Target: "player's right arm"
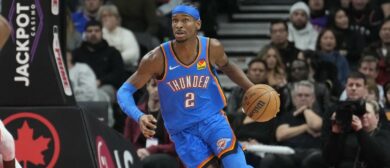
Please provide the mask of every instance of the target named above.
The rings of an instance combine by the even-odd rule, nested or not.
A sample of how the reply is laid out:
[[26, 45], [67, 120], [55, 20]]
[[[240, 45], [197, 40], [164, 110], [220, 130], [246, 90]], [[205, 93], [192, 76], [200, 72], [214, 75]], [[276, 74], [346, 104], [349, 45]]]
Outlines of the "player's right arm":
[[158, 47], [144, 56], [140, 63], [138, 68], [136, 72], [130, 76], [128, 80], [122, 85], [118, 91], [117, 95], [118, 103], [123, 111], [130, 117], [139, 123], [141, 131], [146, 137], [152, 137], [155, 133], [154, 129], [156, 128], [155, 122], [156, 124], [157, 120], [151, 115], [146, 115], [140, 111], [136, 105], [134, 100], [133, 95], [138, 89], [143, 87], [152, 77], [157, 76], [161, 76], [163, 72], [164, 66], [164, 59], [160, 48]]

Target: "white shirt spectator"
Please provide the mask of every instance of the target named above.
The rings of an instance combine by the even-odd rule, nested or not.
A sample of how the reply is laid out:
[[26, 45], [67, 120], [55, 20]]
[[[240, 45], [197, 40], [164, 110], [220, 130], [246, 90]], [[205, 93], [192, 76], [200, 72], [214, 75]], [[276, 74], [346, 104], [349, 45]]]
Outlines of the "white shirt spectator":
[[69, 68], [69, 77], [75, 94], [75, 98], [77, 102], [84, 101], [97, 101], [99, 100], [97, 92], [98, 92], [97, 86], [96, 83], [96, 77], [93, 71], [87, 64], [83, 63], [75, 63], [73, 67]]
[[133, 33], [129, 30], [119, 26], [112, 31], [108, 31], [108, 29], [104, 28], [103, 29], [103, 38], [107, 41], [110, 46], [114, 47], [118, 50], [120, 51], [126, 67], [131, 66], [137, 66], [138, 64], [138, 60], [140, 56], [140, 51], [138, 43]]
[[315, 50], [316, 46], [317, 36], [318, 38], [318, 33], [314, 28], [311, 23], [308, 23], [304, 29], [298, 30], [294, 28], [293, 27], [291, 23], [288, 23], [288, 27], [289, 33], [288, 40], [294, 42], [297, 49], [304, 50], [310, 49], [311, 50]]
[[315, 50], [317, 41], [318, 33], [314, 28], [310, 22], [310, 10], [308, 6], [303, 2], [296, 2], [290, 9], [290, 23], [288, 23], [288, 34], [289, 32], [288, 40], [295, 43], [296, 48], [300, 49], [301, 50], [305, 50], [309, 49], [311, 50]]

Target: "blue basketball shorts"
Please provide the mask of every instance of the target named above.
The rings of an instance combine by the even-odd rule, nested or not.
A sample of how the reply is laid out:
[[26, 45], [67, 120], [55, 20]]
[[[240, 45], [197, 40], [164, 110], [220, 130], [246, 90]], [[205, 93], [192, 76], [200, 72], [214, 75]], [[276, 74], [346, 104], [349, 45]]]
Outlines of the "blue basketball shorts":
[[202, 167], [206, 165], [210, 161], [216, 157], [221, 158], [232, 152], [236, 152], [237, 145], [236, 138], [233, 132], [225, 115], [223, 114], [219, 114], [201, 121], [188, 128], [187, 128], [180, 132], [171, 135], [171, 139], [175, 144], [176, 151], [181, 159], [188, 168], [193, 168]]

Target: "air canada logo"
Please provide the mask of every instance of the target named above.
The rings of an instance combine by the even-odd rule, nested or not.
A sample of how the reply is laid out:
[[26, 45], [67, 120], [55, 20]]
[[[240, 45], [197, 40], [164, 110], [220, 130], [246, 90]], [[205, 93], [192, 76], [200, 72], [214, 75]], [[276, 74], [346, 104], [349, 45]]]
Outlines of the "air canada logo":
[[37, 167], [38, 168], [44, 167], [51, 168], [55, 167], [57, 161], [59, 156], [60, 150], [60, 141], [57, 130], [54, 127], [47, 119], [40, 115], [34, 113], [26, 112], [22, 112], [15, 114], [8, 117], [3, 121], [15, 139], [16, 155], [17, 159], [23, 167], [33, 168]]

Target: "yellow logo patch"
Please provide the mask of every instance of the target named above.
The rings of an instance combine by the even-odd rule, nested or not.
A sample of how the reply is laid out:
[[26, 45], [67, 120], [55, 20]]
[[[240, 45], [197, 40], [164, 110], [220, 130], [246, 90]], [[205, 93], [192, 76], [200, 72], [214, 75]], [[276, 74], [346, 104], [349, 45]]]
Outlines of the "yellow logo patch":
[[197, 70], [201, 70], [206, 68], [206, 61], [203, 59], [199, 60], [199, 62], [197, 64]]

